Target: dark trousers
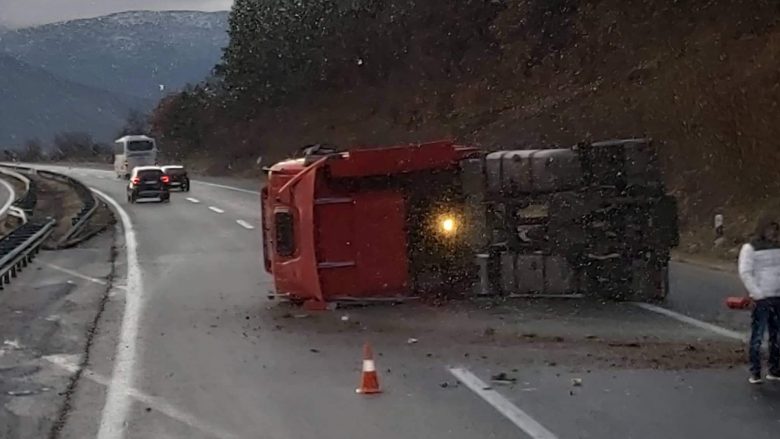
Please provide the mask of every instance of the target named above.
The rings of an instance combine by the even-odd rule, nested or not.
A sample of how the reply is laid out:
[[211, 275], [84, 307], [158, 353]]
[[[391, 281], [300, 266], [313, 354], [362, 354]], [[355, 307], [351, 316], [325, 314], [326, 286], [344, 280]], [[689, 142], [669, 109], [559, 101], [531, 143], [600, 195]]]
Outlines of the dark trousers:
[[754, 309], [752, 311], [751, 334], [749, 345], [749, 352], [750, 370], [753, 375], [761, 375], [761, 346], [764, 332], [768, 330], [769, 348], [769, 372], [775, 374], [780, 374], [780, 345], [778, 339], [778, 333], [780, 329], [780, 299], [775, 297], [756, 301]]

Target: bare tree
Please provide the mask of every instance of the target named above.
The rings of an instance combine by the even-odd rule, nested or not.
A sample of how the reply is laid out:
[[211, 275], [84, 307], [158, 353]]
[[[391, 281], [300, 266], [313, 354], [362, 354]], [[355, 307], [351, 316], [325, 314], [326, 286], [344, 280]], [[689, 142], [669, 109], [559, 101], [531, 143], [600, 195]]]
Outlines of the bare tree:
[[22, 150], [19, 156], [19, 160], [26, 162], [39, 162], [43, 160], [45, 156], [44, 155], [42, 144], [40, 140], [36, 138], [26, 140]]
[[148, 134], [149, 128], [149, 121], [147, 115], [138, 110], [131, 110], [128, 114], [124, 125], [120, 130], [117, 137], [121, 137], [126, 135], [143, 134]]

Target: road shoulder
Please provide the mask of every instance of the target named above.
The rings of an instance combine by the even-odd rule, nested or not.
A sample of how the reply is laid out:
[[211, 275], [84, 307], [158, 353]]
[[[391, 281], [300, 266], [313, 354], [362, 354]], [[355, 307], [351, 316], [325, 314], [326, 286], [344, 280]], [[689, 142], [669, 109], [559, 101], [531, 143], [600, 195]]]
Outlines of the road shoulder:
[[114, 232], [110, 229], [77, 248], [52, 252], [44, 252], [0, 293], [0, 333], [3, 334], [0, 347], [0, 437], [51, 437], [67, 415], [72, 391], [78, 383], [78, 373], [58, 366], [55, 360], [65, 358], [77, 365], [86, 360], [95, 325], [107, 296], [107, 287], [112, 271]]

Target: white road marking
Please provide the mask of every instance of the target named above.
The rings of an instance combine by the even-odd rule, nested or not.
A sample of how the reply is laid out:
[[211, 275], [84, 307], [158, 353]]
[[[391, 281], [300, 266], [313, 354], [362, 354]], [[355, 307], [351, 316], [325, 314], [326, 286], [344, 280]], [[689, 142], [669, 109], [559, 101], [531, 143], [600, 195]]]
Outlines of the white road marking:
[[126, 211], [112, 197], [92, 187], [92, 191], [109, 203], [119, 215], [123, 226], [126, 250], [127, 268], [127, 293], [125, 297], [125, 305], [114, 362], [112, 375], [108, 388], [105, 404], [102, 411], [97, 439], [122, 439], [130, 407], [129, 391], [133, 388], [136, 356], [136, 341], [138, 336], [139, 324], [144, 298], [143, 279], [138, 259], [136, 235], [130, 218]]
[[635, 302], [634, 305], [646, 310], [669, 317], [676, 320], [698, 328], [706, 330], [725, 337], [741, 341], [747, 341], [749, 337], [745, 334], [702, 321], [685, 315], [668, 309], [647, 303]]
[[9, 198], [7, 199], [5, 203], [0, 209], [0, 214], [6, 213], [11, 206], [14, 201], [15, 201], [16, 197], [15, 191], [12, 185], [4, 179], [0, 179], [0, 183], [5, 187], [9, 194]]
[[248, 190], [231, 186], [213, 183], [206, 182], [198, 180], [193, 180], [194, 183], [215, 187], [234, 191], [251, 194], [258, 195], [261, 193], [258, 191]]
[[13, 340], [4, 340], [4, 343], [2, 343], [6, 346], [8, 346], [14, 349], [21, 349], [21, 345], [18, 340], [19, 339], [15, 339]]
[[470, 389], [533, 439], [558, 439], [555, 435], [540, 424], [529, 415], [494, 390], [466, 368], [448, 368], [449, 372]]
[[255, 229], [253, 228], [255, 227], [251, 225], [251, 224], [246, 221], [242, 220], [237, 220], [236, 222], [241, 226], [249, 230]]
[[[205, 424], [197, 417], [181, 410], [159, 397], [152, 396], [134, 388], [130, 388], [128, 395], [134, 399], [159, 412], [190, 427], [200, 430], [214, 437], [223, 438], [236, 438], [237, 436], [225, 431]], [[77, 372], [80, 359], [79, 355], [57, 354], [42, 357], [47, 361], [71, 373]], [[110, 380], [104, 376], [85, 368], [81, 376], [99, 384], [105, 386], [110, 386]]]
[[220, 214], [224, 213], [224, 210], [221, 209], [213, 206], [209, 206], [209, 209], [215, 212]]
[[199, 204], [200, 202], [201, 201], [195, 198], [190, 197], [186, 197], [185, 199], [195, 204]]
[[[93, 283], [103, 285], [107, 285], [107, 281], [103, 279], [94, 278], [60, 266], [51, 263], [47, 263], [46, 266], [53, 269], [70, 275], [87, 281]], [[112, 287], [120, 289], [126, 290], [126, 287], [121, 285], [112, 285]]]

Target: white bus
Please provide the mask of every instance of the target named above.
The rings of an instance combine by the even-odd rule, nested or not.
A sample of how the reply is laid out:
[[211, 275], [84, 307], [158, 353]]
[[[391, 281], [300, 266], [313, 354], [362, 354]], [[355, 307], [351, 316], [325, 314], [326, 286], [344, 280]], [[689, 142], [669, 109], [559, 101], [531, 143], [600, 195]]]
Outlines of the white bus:
[[114, 168], [118, 178], [129, 178], [133, 168], [139, 166], [158, 165], [158, 155], [159, 151], [154, 139], [144, 135], [128, 135], [115, 140], [114, 156]]

